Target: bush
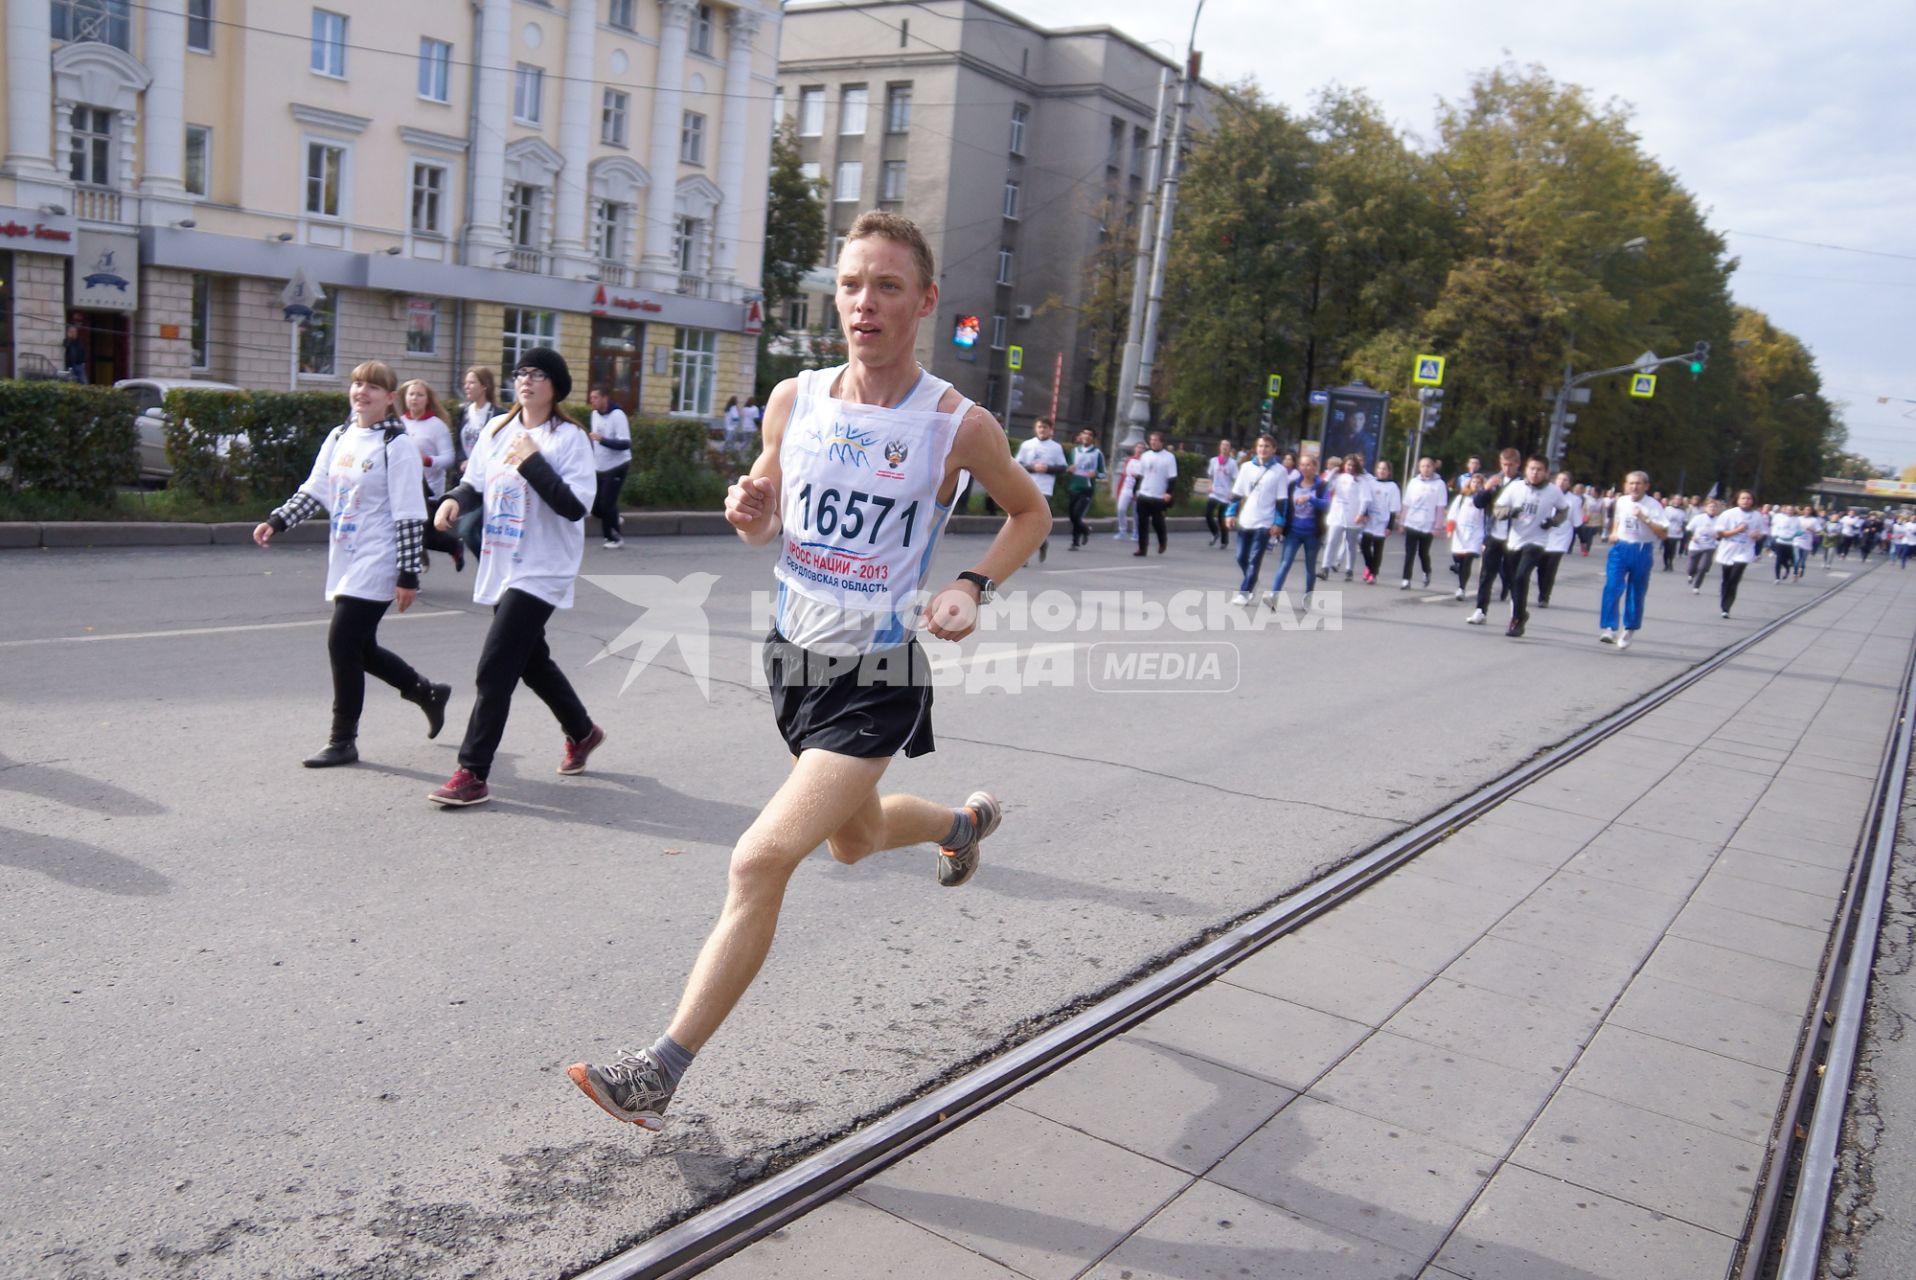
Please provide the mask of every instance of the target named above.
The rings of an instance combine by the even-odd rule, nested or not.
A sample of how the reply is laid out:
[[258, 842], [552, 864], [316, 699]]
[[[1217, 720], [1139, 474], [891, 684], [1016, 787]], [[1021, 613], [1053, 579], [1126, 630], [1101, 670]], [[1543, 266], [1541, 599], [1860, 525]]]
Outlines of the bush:
[[633, 458], [627, 488], [637, 506], [658, 509], [693, 509], [721, 504], [728, 481], [705, 465], [707, 427], [702, 419], [632, 419]]
[[9, 490], [16, 495], [25, 489], [98, 498], [110, 495], [116, 484], [135, 477], [135, 403], [130, 393], [110, 388], [59, 382], [0, 380], [0, 469], [5, 469]]
[[[280, 499], [304, 481], [327, 433], [350, 416], [350, 402], [345, 392], [233, 392], [175, 388], [166, 398], [166, 450], [174, 474], [170, 486], [204, 502], [234, 502], [249, 498]], [[245, 435], [247, 444], [239, 446], [232, 437]]]

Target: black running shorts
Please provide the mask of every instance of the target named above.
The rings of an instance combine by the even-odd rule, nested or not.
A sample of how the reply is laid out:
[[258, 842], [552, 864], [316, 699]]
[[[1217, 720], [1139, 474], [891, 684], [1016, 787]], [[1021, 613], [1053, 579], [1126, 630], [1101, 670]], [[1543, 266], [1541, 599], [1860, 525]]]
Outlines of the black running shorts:
[[779, 731], [794, 756], [806, 749], [818, 749], [858, 758], [916, 757], [935, 750], [931, 720], [933, 693], [928, 662], [917, 642], [861, 656], [833, 657], [805, 650], [787, 641], [775, 629], [766, 637], [764, 665]]

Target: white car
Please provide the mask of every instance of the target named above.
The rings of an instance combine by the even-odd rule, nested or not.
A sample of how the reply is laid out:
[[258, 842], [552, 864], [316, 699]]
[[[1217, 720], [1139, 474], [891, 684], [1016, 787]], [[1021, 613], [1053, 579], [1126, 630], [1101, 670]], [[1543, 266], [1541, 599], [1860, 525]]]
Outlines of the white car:
[[[166, 416], [164, 404], [167, 395], [174, 389], [184, 389], [237, 392], [243, 389], [233, 384], [212, 381], [160, 378], [133, 378], [116, 381], [115, 388], [129, 391], [135, 399], [138, 471], [141, 481], [164, 482], [172, 475], [172, 466], [167, 457], [165, 444]], [[219, 443], [220, 452], [227, 453], [235, 442], [244, 444], [244, 436], [223, 438]]]

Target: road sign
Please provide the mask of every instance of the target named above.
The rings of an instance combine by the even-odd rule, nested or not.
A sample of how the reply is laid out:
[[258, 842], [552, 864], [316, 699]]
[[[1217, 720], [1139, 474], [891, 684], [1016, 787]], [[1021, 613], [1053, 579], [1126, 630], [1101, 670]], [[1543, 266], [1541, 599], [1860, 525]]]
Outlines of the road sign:
[[1320, 389], [1309, 392], [1308, 403], [1313, 406], [1320, 406], [1327, 405], [1329, 401], [1329, 391]]
[[1654, 369], [1658, 366], [1659, 358], [1653, 350], [1647, 350], [1636, 358], [1634, 365], [1640, 372], [1647, 373]]
[[279, 296], [285, 320], [311, 319], [314, 307], [325, 300], [326, 295], [318, 282], [305, 266], [297, 268]]
[[1024, 354], [1022, 345], [1013, 345], [1008, 347], [1007, 365], [1008, 369], [1014, 371], [1021, 370]]
[[1281, 392], [1282, 376], [1277, 374], [1269, 374], [1267, 381], [1267, 396], [1273, 399], [1278, 398]]
[[1640, 373], [1633, 376], [1631, 381], [1630, 394], [1633, 398], [1647, 399], [1654, 397], [1657, 380], [1656, 375]]
[[1413, 383], [1419, 386], [1441, 386], [1444, 377], [1445, 357], [1428, 354], [1420, 354], [1415, 357]]

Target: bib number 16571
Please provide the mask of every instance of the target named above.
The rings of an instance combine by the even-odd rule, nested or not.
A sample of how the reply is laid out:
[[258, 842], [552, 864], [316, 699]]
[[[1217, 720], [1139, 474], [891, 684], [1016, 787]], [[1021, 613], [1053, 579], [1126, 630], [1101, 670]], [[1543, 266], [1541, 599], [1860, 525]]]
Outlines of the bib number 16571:
[[[826, 537], [834, 537], [842, 543], [854, 541], [864, 534], [868, 545], [876, 545], [882, 527], [897, 505], [894, 498], [853, 490], [843, 494], [835, 488], [827, 488], [814, 494], [814, 484], [808, 483], [799, 492], [805, 529]], [[903, 529], [902, 548], [911, 546], [919, 503], [915, 499], [900, 512]]]

